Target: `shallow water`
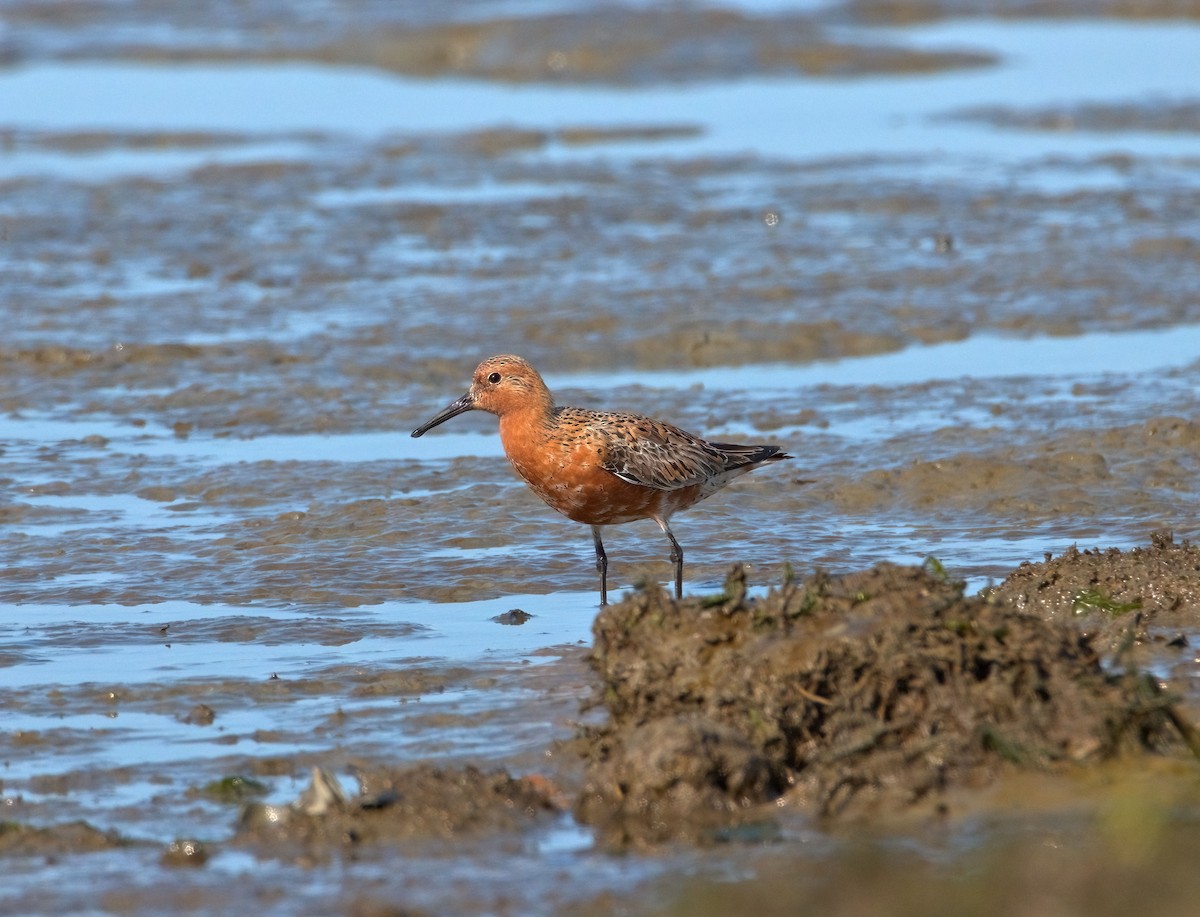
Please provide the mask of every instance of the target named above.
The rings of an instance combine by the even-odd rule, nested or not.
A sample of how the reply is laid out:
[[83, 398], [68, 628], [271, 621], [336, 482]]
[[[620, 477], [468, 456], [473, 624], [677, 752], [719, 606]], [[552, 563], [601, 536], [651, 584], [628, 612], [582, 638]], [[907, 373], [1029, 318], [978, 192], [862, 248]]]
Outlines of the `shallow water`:
[[563, 378], [561, 387], [595, 390], [622, 385], [673, 388], [700, 386], [767, 394], [822, 385], [892, 386], [915, 385], [968, 378], [978, 380], [1017, 377], [1046, 379], [1073, 378], [1082, 381], [1111, 377], [1157, 374], [1194, 365], [1200, 352], [1200, 326], [1181, 325], [1165, 329], [1137, 332], [1101, 332], [1062, 338], [1035, 338], [1018, 341], [980, 333], [964, 340], [910, 348], [892, 354], [815, 362], [804, 366], [765, 365], [651, 372], [595, 372]]
[[[865, 77], [847, 81], [752, 79], [680, 87], [625, 89], [499, 85], [465, 80], [422, 80], [390, 76], [364, 69], [293, 64], [147, 65], [123, 63], [49, 63], [28, 65], [0, 75], [0, 115], [7, 125], [39, 131], [200, 131], [248, 134], [347, 133], [371, 137], [399, 133], [477, 130], [497, 126], [552, 130], [586, 124], [630, 126], [701, 125], [698, 136], [606, 150], [604, 155], [705, 156], [749, 153], [795, 160], [937, 153], [940, 177], [1005, 183], [1010, 168], [1047, 155], [1094, 156], [1112, 152], [1148, 156], [1195, 156], [1200, 150], [1196, 137], [1125, 132], [1118, 138], [1079, 131], [1046, 134], [999, 130], [936, 118], [963, 107], [994, 104], [1034, 106], [1191, 97], [1200, 74], [1200, 26], [1183, 23], [1043, 22], [972, 21], [893, 30], [864, 30], [873, 39], [921, 47], [982, 48], [1003, 58], [1003, 66], [937, 75]], [[0, 175], [68, 168], [72, 178], [85, 178], [69, 158], [23, 154], [15, 161], [0, 155]], [[216, 153], [223, 162], [293, 158], [298, 147], [259, 144]], [[157, 165], [141, 152], [127, 166], [134, 173], [194, 165], [195, 159], [167, 150]], [[114, 177], [118, 155], [107, 151], [96, 164], [98, 178]], [[549, 151], [553, 157], [596, 156], [595, 149], [558, 146]], [[1079, 181], [1077, 168], [1060, 178], [1060, 192]], [[1063, 66], [1063, 48], [1070, 48], [1069, 66]], [[335, 195], [324, 200], [346, 203], [345, 196]]]
[[[0, 697], [7, 712], [0, 777], [7, 818], [46, 825], [81, 818], [146, 846], [5, 862], [7, 903], [24, 912], [172, 910], [191, 893], [216, 911], [271, 897], [263, 912], [288, 913], [303, 893], [324, 913], [371, 895], [446, 912], [552, 912], [661, 878], [754, 876], [756, 851], [672, 851], [658, 858], [608, 856], [568, 816], [490, 849], [415, 854], [401, 866], [346, 862], [325, 870], [257, 859], [229, 844], [238, 807], [203, 794], [205, 785], [237, 773], [262, 781], [274, 803], [296, 798], [315, 763], [349, 777], [356, 760], [472, 762], [571, 780], [555, 743], [570, 736], [592, 683], [583, 661], [598, 596], [588, 531], [555, 517], [513, 479], [488, 416], [465, 416], [416, 441], [407, 433], [465, 390], [472, 366], [490, 351], [518, 350], [536, 361], [563, 402], [642, 410], [720, 439], [778, 441], [798, 458], [748, 477], [677, 521], [690, 591], [718, 590], [731, 561], [747, 561], [760, 589], [794, 568], [843, 570], [934, 555], [974, 590], [1069, 544], [1130, 547], [1163, 526], [1194, 538], [1199, 459], [1188, 429], [1200, 387], [1199, 135], [1193, 130], [1024, 130], [946, 116], [987, 104], [1026, 110], [1102, 103], [1152, 113], [1200, 86], [1200, 27], [1178, 22], [960, 20], [895, 30], [828, 24], [834, 37], [921, 48], [984, 49], [999, 56], [997, 66], [845, 77], [767, 76], [593, 86], [400, 76], [349, 64], [154, 62], [96, 52], [71, 61], [43, 49], [0, 74], [2, 291], [0, 530]], [[670, 575], [662, 535], [648, 522], [607, 535], [613, 592]], [[185, 835], [210, 841], [216, 852], [202, 871], [170, 870], [158, 862], [165, 842]], [[836, 844], [797, 820], [782, 830], [787, 849], [819, 857]], [[519, 627], [491, 620], [517, 606], [535, 616]], [[65, 47], [81, 38], [65, 23], [50, 28]], [[188, 717], [202, 703], [216, 713], [209, 726]], [[448, 902], [428, 876], [459, 884]]]

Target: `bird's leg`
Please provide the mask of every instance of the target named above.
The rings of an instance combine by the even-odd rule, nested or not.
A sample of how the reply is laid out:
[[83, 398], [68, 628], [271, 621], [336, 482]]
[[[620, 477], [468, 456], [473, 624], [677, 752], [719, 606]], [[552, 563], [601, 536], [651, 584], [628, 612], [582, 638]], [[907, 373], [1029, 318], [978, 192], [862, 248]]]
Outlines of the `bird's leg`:
[[607, 568], [607, 558], [601, 537], [599, 526], [591, 526], [594, 542], [596, 557], [596, 567], [600, 576], [600, 606], [607, 606], [607, 592], [606, 588]]
[[675, 579], [675, 596], [677, 601], [682, 599], [683, 563], [684, 555], [681, 547], [671, 531], [665, 518], [654, 517], [656, 522], [667, 536], [672, 546], [670, 558], [674, 565]]

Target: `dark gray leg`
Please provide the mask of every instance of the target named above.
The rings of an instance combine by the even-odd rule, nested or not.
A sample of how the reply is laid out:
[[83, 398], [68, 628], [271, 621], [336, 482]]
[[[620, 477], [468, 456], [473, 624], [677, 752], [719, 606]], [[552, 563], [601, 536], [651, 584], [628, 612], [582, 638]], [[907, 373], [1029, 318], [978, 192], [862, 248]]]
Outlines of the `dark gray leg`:
[[660, 518], [655, 518], [661, 529], [667, 536], [672, 546], [670, 558], [674, 565], [675, 579], [675, 596], [677, 601], [682, 599], [683, 561], [684, 557], [682, 549], [670, 529], [666, 519]]
[[599, 526], [591, 526], [594, 542], [596, 557], [596, 567], [600, 576], [600, 606], [607, 606], [607, 591], [606, 587], [607, 569], [607, 556], [602, 541]]

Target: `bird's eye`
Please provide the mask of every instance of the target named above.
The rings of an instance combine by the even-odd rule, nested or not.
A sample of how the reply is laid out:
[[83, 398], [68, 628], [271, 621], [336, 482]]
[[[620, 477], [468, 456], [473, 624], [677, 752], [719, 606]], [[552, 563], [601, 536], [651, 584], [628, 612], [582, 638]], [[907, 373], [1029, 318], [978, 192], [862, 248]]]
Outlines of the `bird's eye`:
[[498, 384], [501, 380], [501, 374], [497, 372], [492, 372], [488, 377], [487, 381], [491, 384]]

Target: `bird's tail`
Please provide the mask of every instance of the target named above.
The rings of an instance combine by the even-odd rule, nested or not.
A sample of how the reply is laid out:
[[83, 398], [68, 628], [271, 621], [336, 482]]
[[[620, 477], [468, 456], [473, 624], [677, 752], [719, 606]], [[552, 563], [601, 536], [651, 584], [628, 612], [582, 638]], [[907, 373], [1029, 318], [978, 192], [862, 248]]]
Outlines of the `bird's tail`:
[[744, 445], [721, 443], [710, 444], [725, 454], [730, 467], [755, 466], [778, 461], [792, 459], [791, 455], [783, 451], [781, 447], [772, 445]]

